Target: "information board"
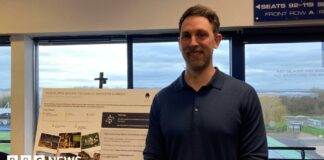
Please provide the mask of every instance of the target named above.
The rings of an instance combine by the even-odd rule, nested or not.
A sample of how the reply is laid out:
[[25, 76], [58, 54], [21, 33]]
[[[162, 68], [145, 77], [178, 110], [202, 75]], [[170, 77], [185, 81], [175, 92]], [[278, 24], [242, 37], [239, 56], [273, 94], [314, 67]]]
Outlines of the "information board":
[[94, 89], [44, 89], [43, 92], [42, 102], [40, 110], [34, 149], [34, 155], [44, 155], [48, 157], [80, 157], [85, 160], [143, 160], [143, 153], [148, 126], [150, 106], [153, 98], [157, 92], [156, 90], [126, 90]]
[[254, 0], [254, 21], [256, 22], [277, 21], [296, 20], [319, 19], [324, 19], [324, 0]]

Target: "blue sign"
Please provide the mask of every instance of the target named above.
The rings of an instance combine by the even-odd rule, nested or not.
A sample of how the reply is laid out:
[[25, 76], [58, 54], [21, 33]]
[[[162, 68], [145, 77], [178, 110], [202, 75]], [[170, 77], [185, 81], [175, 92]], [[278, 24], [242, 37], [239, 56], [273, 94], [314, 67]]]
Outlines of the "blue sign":
[[295, 20], [318, 19], [324, 19], [324, 0], [254, 0], [254, 20], [255, 22], [278, 21]]

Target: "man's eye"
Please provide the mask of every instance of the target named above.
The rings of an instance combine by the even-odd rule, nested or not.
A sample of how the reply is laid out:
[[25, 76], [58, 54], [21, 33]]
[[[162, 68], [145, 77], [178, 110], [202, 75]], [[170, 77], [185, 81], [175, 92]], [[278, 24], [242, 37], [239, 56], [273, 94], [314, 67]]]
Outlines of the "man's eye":
[[182, 35], [182, 38], [187, 39], [191, 37], [189, 34], [186, 34]]
[[197, 36], [200, 38], [204, 38], [207, 37], [207, 34], [203, 33], [199, 33]]

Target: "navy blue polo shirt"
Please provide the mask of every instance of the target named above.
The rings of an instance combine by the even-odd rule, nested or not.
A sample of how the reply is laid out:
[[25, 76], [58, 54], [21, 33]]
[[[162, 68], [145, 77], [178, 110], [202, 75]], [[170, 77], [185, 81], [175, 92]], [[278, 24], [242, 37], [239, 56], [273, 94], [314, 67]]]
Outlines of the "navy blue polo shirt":
[[256, 159], [267, 159], [268, 153], [266, 136], [261, 107], [258, 97], [254, 89], [250, 85], [231, 77], [220, 71], [216, 68], [217, 71], [207, 85], [203, 87], [197, 92], [190, 87], [184, 80], [184, 73], [170, 85], [159, 92], [154, 98], [151, 109], [150, 116], [149, 128], [144, 151], [144, 160], [217, 160]]

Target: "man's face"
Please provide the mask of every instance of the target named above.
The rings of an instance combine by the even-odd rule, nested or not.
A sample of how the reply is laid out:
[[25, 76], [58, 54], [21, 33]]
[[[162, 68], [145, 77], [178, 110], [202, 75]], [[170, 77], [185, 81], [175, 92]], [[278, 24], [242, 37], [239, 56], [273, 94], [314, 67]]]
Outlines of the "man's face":
[[212, 26], [209, 22], [205, 17], [195, 16], [189, 16], [184, 20], [182, 24], [181, 29], [179, 40], [179, 46], [186, 63], [186, 67], [189, 69], [198, 71], [206, 68], [209, 66], [213, 67], [212, 64], [212, 60], [213, 48], [217, 48], [222, 38], [220, 34], [215, 35], [212, 30]]

